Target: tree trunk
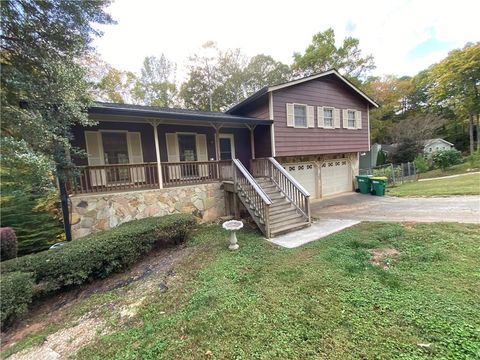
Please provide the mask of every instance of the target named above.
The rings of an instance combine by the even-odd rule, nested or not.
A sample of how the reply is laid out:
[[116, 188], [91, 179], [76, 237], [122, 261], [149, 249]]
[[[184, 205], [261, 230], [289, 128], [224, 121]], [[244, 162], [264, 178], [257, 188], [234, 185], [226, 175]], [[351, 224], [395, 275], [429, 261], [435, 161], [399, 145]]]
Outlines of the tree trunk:
[[470, 154], [473, 154], [474, 152], [474, 116], [472, 113], [469, 118], [469, 138], [470, 142], [469, 145], [470, 150]]
[[477, 147], [477, 151], [480, 152], [480, 114], [477, 114], [476, 117], [477, 120], [476, 125], [476, 131]]

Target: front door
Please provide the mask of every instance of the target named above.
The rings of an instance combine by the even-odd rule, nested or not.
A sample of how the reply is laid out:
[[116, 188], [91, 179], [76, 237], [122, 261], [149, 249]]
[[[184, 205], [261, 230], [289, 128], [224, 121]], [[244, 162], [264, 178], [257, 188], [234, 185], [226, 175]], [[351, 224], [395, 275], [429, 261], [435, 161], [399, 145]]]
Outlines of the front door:
[[[178, 138], [179, 156], [181, 162], [190, 162], [197, 161], [197, 155], [196, 136], [188, 134], [178, 134]], [[191, 164], [187, 164], [181, 168], [182, 177], [194, 177], [198, 176], [198, 167]]]
[[[127, 138], [126, 132], [102, 132], [102, 140], [104, 152], [104, 160], [106, 165], [125, 164], [129, 164], [129, 156]], [[110, 168], [107, 167], [107, 183], [130, 182], [130, 173], [128, 168], [118, 168], [114, 167]]]
[[220, 153], [220, 160], [230, 160], [234, 158], [235, 158], [234, 141], [233, 134], [221, 134], [220, 137], [219, 141]]

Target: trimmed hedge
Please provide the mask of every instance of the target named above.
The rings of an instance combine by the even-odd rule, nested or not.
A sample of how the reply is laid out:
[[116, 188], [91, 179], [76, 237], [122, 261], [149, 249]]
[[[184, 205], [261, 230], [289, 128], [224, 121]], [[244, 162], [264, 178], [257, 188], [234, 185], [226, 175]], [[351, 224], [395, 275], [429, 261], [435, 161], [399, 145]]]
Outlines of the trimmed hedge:
[[34, 283], [32, 278], [32, 274], [19, 272], [10, 272], [12, 273], [2, 274], [0, 281], [0, 291], [1, 295], [0, 310], [0, 326], [2, 329], [10, 324], [13, 320], [27, 312], [29, 303], [31, 303], [34, 291]]
[[96, 278], [103, 278], [114, 272], [122, 270], [132, 264], [142, 255], [148, 252], [157, 246], [173, 243], [177, 244], [184, 241], [192, 228], [196, 225], [196, 220], [192, 215], [182, 214], [176, 214], [157, 218], [149, 218], [125, 223], [111, 230], [93, 234], [71, 242], [55, 250], [50, 250], [5, 261], [0, 264], [2, 273], [19, 271], [33, 274], [36, 285], [36, 295], [49, 294], [67, 287], [82, 284]]

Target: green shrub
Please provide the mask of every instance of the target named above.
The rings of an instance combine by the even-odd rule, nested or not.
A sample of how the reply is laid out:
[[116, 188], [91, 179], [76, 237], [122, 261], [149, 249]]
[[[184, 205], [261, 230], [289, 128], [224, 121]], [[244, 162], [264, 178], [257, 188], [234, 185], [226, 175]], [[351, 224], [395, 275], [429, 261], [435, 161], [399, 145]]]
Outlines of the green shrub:
[[396, 166], [388, 165], [379, 168], [373, 169], [373, 175], [378, 177], [382, 176], [383, 177], [387, 177], [389, 182], [392, 182], [394, 178], [399, 178], [401, 175], [401, 170], [400, 166]]
[[423, 155], [419, 155], [415, 158], [414, 162], [417, 173], [423, 173], [429, 170], [429, 163], [427, 159]]
[[9, 227], [0, 228], [0, 260], [2, 261], [10, 259], [17, 257], [17, 239], [15, 233], [13, 229]]
[[385, 164], [387, 160], [387, 158], [386, 154], [383, 150], [379, 150], [377, 157], [377, 159], [376, 166], [380, 166]]
[[58, 203], [58, 196], [55, 192], [47, 195], [48, 196], [16, 191], [11, 193], [2, 192], [0, 212], [0, 223], [1, 227], [10, 227], [14, 229], [17, 237], [18, 245], [18, 255], [20, 256], [45, 250], [55, 243], [62, 240], [63, 228], [58, 210], [53, 208], [47, 208], [44, 203], [53, 201], [56, 206]]
[[458, 150], [452, 149], [448, 149], [450, 150], [444, 150], [436, 152], [432, 155], [432, 160], [435, 167], [444, 170], [453, 165], [455, 165], [461, 163], [461, 154]]
[[9, 325], [17, 318], [26, 313], [28, 306], [32, 300], [34, 283], [33, 282], [32, 275], [28, 273], [16, 272], [2, 274], [0, 281], [1, 300], [0, 305], [0, 318], [1, 322], [0, 325], [2, 329]]
[[480, 166], [480, 152], [478, 149], [477, 151], [470, 155], [465, 158], [465, 161], [469, 164], [471, 168], [479, 168]]
[[36, 289], [38, 295], [51, 293], [73, 285], [79, 285], [95, 278], [102, 278], [127, 267], [133, 263], [142, 255], [150, 251], [153, 247], [173, 243], [177, 244], [185, 240], [196, 221], [192, 215], [176, 214], [157, 218], [149, 218], [125, 223], [111, 230], [90, 235], [66, 244], [58, 249], [45, 251], [2, 262], [1, 266], [2, 272], [19, 271], [33, 273], [35, 282], [39, 285]]

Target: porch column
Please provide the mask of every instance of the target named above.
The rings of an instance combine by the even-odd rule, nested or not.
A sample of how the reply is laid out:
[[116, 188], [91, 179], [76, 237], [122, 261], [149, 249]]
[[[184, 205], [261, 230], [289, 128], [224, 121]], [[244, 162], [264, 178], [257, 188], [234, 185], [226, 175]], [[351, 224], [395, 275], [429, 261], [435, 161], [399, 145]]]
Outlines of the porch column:
[[212, 127], [214, 127], [215, 131], [215, 148], [216, 160], [219, 161], [220, 159], [220, 146], [219, 142], [220, 138], [219, 139], [220, 133], [219, 131], [223, 124], [215, 124], [211, 123]]
[[249, 128], [250, 132], [250, 139], [251, 153], [252, 159], [255, 159], [255, 150], [254, 135], [254, 131], [256, 127], [256, 125], [245, 125]]
[[157, 171], [159, 182], [159, 188], [161, 189], [163, 188], [163, 184], [162, 171], [160, 153], [159, 144], [158, 131], [157, 126], [159, 125], [159, 121], [155, 120], [154, 120], [149, 123], [153, 126], [154, 133], [155, 147], [156, 153], [157, 167]]

